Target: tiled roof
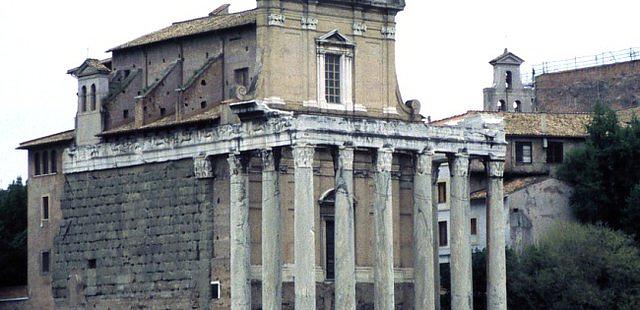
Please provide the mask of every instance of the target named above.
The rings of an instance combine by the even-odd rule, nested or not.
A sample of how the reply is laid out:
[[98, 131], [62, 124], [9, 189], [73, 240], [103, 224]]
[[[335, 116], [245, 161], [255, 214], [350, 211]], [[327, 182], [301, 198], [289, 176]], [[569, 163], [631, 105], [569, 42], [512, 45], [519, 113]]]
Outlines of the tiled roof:
[[616, 111], [617, 116], [620, 123], [627, 124], [631, 121], [633, 115], [635, 114], [636, 116], [640, 118], [640, 107], [632, 107], [634, 108], [630, 108]]
[[73, 140], [75, 136], [75, 129], [66, 131], [51, 135], [35, 139], [20, 143], [19, 149], [28, 149], [33, 147], [45, 145], [65, 142], [69, 142]]
[[[503, 181], [504, 189], [504, 194], [508, 195], [533, 184], [541, 182], [546, 180], [551, 177], [545, 176], [531, 176], [529, 177], [524, 177], [507, 180]], [[471, 193], [470, 199], [482, 199], [486, 198], [486, 189], [484, 189]]]
[[108, 51], [112, 51], [129, 48], [158, 42], [176, 38], [183, 37], [235, 27], [256, 23], [256, 10], [250, 10], [241, 12], [228, 14], [214, 15], [181, 22], [174, 23], [170, 26], [143, 36], [129, 42], [113, 48]]
[[506, 134], [514, 136], [537, 136], [560, 137], [587, 137], [587, 126], [591, 119], [591, 115], [586, 113], [524, 113], [502, 112], [470, 111], [464, 114], [458, 115], [432, 122], [431, 124], [436, 126], [453, 125], [462, 120], [468, 117], [480, 114], [495, 115], [503, 116], [504, 120]]

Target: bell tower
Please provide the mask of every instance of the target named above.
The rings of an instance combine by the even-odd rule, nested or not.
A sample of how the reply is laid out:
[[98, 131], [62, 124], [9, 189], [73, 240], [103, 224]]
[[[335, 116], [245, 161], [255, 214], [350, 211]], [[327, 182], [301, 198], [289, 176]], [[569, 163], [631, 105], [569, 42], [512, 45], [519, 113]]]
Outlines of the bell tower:
[[109, 87], [109, 75], [111, 71], [108, 66], [108, 61], [106, 64], [96, 59], [87, 59], [77, 68], [67, 71], [78, 79], [78, 101], [75, 125], [76, 129], [76, 145], [96, 144], [101, 141], [96, 135], [102, 132], [104, 115], [102, 108], [104, 99], [108, 95]]
[[494, 59], [489, 62], [493, 67], [493, 83], [492, 87], [484, 89], [484, 111], [490, 111], [513, 112], [532, 112], [533, 100], [533, 88], [523, 85], [521, 78], [520, 67], [524, 60], [509, 51], [505, 48], [503, 54]]

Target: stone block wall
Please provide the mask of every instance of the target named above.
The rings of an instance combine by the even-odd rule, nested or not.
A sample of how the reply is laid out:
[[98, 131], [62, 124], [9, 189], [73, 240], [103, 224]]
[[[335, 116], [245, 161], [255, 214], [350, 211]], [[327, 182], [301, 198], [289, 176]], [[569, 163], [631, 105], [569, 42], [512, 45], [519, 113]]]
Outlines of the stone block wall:
[[71, 174], [67, 175], [61, 202], [62, 220], [59, 233], [54, 242], [53, 293], [57, 307], [151, 307], [174, 308], [209, 307], [211, 257], [213, 242], [213, 181], [195, 179], [193, 169], [193, 161], [189, 159], [126, 168]]
[[595, 67], [541, 75], [536, 77], [535, 84], [536, 108], [538, 112], [556, 112], [560, 113], [573, 112], [590, 112], [597, 102], [607, 105], [614, 109], [621, 109], [638, 106], [640, 102], [640, 60], [631, 61]]

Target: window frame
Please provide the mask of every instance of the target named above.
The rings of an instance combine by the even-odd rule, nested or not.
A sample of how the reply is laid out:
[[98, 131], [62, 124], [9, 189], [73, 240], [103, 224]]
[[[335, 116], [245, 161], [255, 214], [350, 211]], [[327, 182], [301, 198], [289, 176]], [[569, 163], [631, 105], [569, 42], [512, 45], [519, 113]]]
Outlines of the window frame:
[[[515, 162], [518, 164], [532, 164], [533, 162], [533, 145], [531, 141], [516, 141], [514, 145], [515, 149]], [[525, 145], [529, 147], [529, 154], [528, 161], [525, 161], [524, 153], [524, 149]]]
[[478, 222], [477, 218], [471, 218], [470, 221], [470, 235], [473, 236], [477, 236], [478, 234]]
[[48, 195], [46, 195], [41, 197], [41, 220], [44, 221], [48, 221], [50, 217], [50, 196]]
[[561, 141], [548, 141], [547, 143], [546, 156], [546, 162], [550, 164], [558, 164], [563, 163], [564, 159], [564, 143]]
[[[444, 220], [446, 221], [438, 221], [438, 246], [441, 247], [447, 247], [449, 246], [448, 239], [448, 221]], [[445, 238], [442, 238], [443, 231], [444, 229], [444, 234]]]
[[[42, 251], [40, 254], [40, 270], [41, 274], [45, 275], [50, 273], [51, 267], [51, 253], [48, 249], [47, 251]], [[46, 258], [46, 265], [45, 262], [45, 256]]]
[[438, 182], [437, 184], [438, 204], [442, 204], [447, 203], [447, 183], [445, 182]]

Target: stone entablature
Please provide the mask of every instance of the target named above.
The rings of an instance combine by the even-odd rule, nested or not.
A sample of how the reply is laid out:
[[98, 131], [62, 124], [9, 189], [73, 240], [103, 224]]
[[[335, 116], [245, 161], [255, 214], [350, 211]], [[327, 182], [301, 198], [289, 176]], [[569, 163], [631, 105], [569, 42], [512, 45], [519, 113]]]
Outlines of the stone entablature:
[[504, 158], [506, 151], [506, 143], [503, 131], [498, 127], [480, 128], [466, 127], [443, 127], [429, 126], [422, 123], [409, 123], [391, 120], [353, 119], [342, 117], [306, 115], [273, 117], [263, 123], [247, 122], [240, 124], [225, 125], [209, 129], [187, 129], [172, 131], [164, 134], [146, 137], [140, 136], [121, 141], [73, 147], [65, 151], [63, 167], [64, 173], [72, 173], [138, 165], [148, 163], [229, 153], [230, 148], [241, 151], [257, 150], [269, 147], [278, 147], [291, 145], [297, 142], [304, 142], [317, 145], [341, 145], [351, 142], [355, 147], [366, 148], [379, 148], [385, 145], [392, 145], [395, 150], [420, 151], [426, 149], [430, 149], [437, 153], [455, 153], [464, 148], [471, 155]]

